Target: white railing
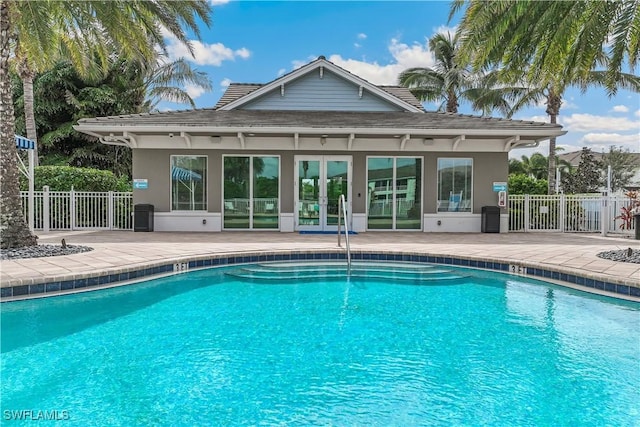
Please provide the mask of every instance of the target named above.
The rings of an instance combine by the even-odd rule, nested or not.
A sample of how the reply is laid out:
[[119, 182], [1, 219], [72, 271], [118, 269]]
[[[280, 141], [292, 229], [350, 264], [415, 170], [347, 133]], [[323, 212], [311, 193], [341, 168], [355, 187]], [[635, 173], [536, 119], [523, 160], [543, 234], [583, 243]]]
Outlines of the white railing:
[[341, 247], [341, 215], [344, 220], [345, 234], [346, 249], [347, 261], [347, 270], [350, 274], [351, 264], [351, 256], [349, 238], [349, 230], [347, 222], [347, 218], [346, 203], [344, 194], [341, 194], [338, 200], [338, 247]]
[[[127, 230], [133, 229], [132, 213], [133, 209], [133, 198], [131, 192], [85, 192], [71, 191], [65, 192], [49, 191], [34, 191], [34, 229], [46, 231], [53, 230], [73, 230], [94, 229]], [[22, 204], [25, 221], [28, 217], [28, 192], [21, 192]]]
[[526, 232], [535, 231], [562, 232], [585, 232], [609, 234], [613, 233], [634, 234], [634, 221], [625, 221], [621, 218], [622, 208], [630, 206], [632, 202], [629, 198], [621, 196], [602, 196], [598, 194], [578, 195], [562, 195], [515, 195], [509, 196], [509, 232], [520, 231]]
[[[635, 222], [632, 217], [630, 221], [621, 217], [623, 208], [631, 206], [632, 202], [629, 198], [621, 196], [604, 197], [597, 195], [509, 195], [509, 232], [543, 231], [548, 232], [583, 232], [634, 235]], [[34, 229], [47, 231], [52, 230], [71, 230], [94, 229], [125, 230], [133, 230], [133, 198], [131, 192], [58, 192], [46, 191], [34, 191]], [[278, 213], [278, 199], [256, 199], [253, 200], [253, 212]], [[393, 206], [390, 202], [374, 201], [370, 210], [370, 215], [392, 214]], [[249, 199], [230, 199], [225, 201], [225, 211], [228, 203], [236, 211], [248, 214]], [[24, 219], [28, 219], [28, 192], [21, 192]], [[398, 200], [397, 212], [404, 212], [413, 205], [413, 201]]]

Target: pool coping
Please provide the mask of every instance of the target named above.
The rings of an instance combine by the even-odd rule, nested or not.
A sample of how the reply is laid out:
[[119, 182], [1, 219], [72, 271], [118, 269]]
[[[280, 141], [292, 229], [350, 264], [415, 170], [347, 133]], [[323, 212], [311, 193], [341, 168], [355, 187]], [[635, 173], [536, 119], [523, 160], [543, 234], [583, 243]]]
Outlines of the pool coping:
[[[285, 250], [232, 252], [221, 254], [195, 255], [163, 260], [130, 267], [81, 274], [56, 276], [33, 280], [16, 279], [0, 288], [0, 302], [7, 302], [61, 295], [86, 291], [90, 291], [138, 282], [194, 269], [239, 264], [282, 261], [346, 261], [346, 255], [343, 249], [314, 249], [312, 250]], [[470, 256], [455, 256], [415, 251], [378, 251], [351, 249], [352, 260], [361, 261], [399, 261], [448, 265], [477, 268], [548, 281], [554, 284], [592, 293], [631, 301], [640, 302], [640, 284], [632, 280], [623, 280], [568, 267], [543, 265], [535, 262]]]

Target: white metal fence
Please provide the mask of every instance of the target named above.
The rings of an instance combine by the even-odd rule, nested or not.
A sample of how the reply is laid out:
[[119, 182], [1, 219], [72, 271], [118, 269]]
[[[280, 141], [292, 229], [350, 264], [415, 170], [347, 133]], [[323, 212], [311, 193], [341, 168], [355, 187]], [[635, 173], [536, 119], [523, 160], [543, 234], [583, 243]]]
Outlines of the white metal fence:
[[[131, 192], [84, 192], [72, 191], [68, 192], [38, 191], [34, 193], [34, 229], [47, 231], [52, 230], [71, 230], [94, 229], [125, 230], [133, 229], [132, 207], [133, 199]], [[23, 212], [26, 221], [28, 217], [28, 192], [21, 192]]]
[[[628, 208], [633, 204], [629, 198], [617, 196], [604, 197], [600, 195], [509, 195], [509, 232], [577, 232], [634, 234], [634, 220], [622, 218], [623, 208]], [[65, 192], [39, 191], [34, 193], [34, 229], [47, 231], [52, 230], [71, 230], [94, 229], [125, 230], [133, 229], [133, 200], [131, 192]], [[269, 200], [254, 200], [254, 210], [266, 212], [277, 209], [277, 199]], [[25, 221], [28, 217], [28, 192], [21, 192]], [[239, 200], [225, 201], [225, 209], [228, 202], [238, 209], [244, 212], [248, 206], [240, 206]]]
[[577, 232], [634, 234], [634, 221], [623, 218], [623, 208], [632, 206], [632, 200], [626, 197], [618, 196], [602, 196], [598, 194], [588, 195], [517, 195], [509, 196], [509, 231], [520, 231]]

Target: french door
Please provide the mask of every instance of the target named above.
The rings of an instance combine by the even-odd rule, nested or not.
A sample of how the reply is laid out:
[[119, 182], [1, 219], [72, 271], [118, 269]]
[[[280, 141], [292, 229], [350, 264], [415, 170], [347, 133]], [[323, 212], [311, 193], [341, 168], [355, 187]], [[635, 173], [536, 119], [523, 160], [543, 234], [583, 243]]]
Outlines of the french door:
[[315, 156], [295, 156], [296, 179], [294, 184], [296, 213], [295, 218], [295, 226], [297, 230], [329, 231], [337, 230], [338, 219], [339, 195], [344, 194], [347, 204], [347, 220], [350, 225], [351, 195], [352, 156]]

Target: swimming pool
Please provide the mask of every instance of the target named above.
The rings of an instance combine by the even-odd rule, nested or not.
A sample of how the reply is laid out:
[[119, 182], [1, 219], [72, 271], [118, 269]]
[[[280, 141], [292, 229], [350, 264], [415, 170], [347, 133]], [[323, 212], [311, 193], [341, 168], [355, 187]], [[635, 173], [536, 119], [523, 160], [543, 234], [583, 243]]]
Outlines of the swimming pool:
[[633, 425], [640, 416], [640, 343], [640, 304], [581, 293], [532, 279], [449, 265], [374, 262], [356, 263], [348, 279], [343, 264], [327, 262], [252, 264], [202, 270], [117, 288], [52, 298], [2, 304], [1, 405], [4, 420], [25, 410], [59, 412], [61, 425], [349, 425], [561, 425]]

